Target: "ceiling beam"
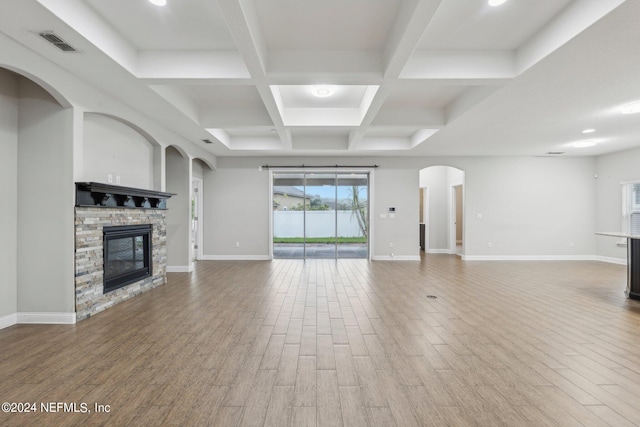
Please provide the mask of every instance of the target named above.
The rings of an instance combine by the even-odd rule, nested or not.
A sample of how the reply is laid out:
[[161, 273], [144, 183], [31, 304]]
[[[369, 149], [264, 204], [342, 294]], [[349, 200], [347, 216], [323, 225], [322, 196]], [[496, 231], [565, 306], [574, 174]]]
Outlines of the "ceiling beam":
[[403, 70], [419, 43], [426, 29], [433, 18], [439, 6], [442, 1], [426, 0], [408, 0], [403, 3], [383, 52], [383, 80], [368, 110], [363, 119], [360, 127], [350, 135], [349, 150], [357, 149], [365, 134], [365, 130], [373, 121], [391, 92], [394, 82]]
[[268, 83], [266, 71], [267, 50], [261, 33], [255, 9], [251, 0], [217, 0], [228, 27], [234, 39], [251, 77], [278, 134], [285, 150], [291, 150], [292, 142], [290, 133], [285, 127], [274, 97]]
[[68, 0], [64, 1], [54, 0], [36, 0], [39, 3], [72, 28], [76, 32], [84, 37], [114, 61], [130, 73], [135, 74], [138, 56], [135, 48], [85, 2], [81, 0]]
[[572, 39], [626, 1], [627, 0], [609, 0], [605, 1], [583, 0], [576, 0], [544, 26], [538, 33], [517, 49], [516, 56], [517, 74], [522, 73], [535, 64]]

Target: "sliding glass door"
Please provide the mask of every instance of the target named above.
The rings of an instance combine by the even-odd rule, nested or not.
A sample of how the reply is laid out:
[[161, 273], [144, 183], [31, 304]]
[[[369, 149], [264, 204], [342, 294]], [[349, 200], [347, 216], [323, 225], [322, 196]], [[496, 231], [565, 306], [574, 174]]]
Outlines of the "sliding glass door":
[[273, 174], [272, 196], [273, 204], [273, 252], [275, 258], [305, 258], [305, 219], [304, 212], [306, 207], [310, 202], [305, 195], [304, 173]]
[[319, 172], [274, 172], [272, 189], [273, 209], [273, 258], [368, 258], [369, 207], [369, 173]]
[[337, 175], [337, 192], [340, 196], [338, 200], [337, 219], [337, 235], [341, 236], [337, 242], [337, 258], [360, 258], [368, 256], [369, 212], [368, 205], [369, 193], [369, 175], [361, 173], [352, 173]]
[[336, 243], [337, 243], [335, 206], [336, 194], [336, 173], [327, 174], [323, 173], [307, 173], [305, 176], [305, 191], [310, 200], [310, 202], [305, 210], [305, 258], [336, 258]]

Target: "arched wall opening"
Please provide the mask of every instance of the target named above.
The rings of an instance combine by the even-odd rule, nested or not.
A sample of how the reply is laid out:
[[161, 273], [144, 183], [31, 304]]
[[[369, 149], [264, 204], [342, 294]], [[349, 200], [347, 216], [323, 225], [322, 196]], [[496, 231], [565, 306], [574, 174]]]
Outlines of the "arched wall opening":
[[427, 253], [440, 253], [464, 255], [464, 198], [465, 172], [457, 167], [444, 166], [431, 166], [420, 170], [420, 221], [421, 231], [420, 242], [421, 248]]
[[72, 106], [71, 102], [61, 93], [52, 86], [42, 79], [33, 74], [6, 64], [0, 64], [0, 74], [4, 74], [3, 81], [3, 85], [6, 81], [5, 78], [7, 74], [15, 76], [19, 79], [21, 78], [31, 82], [39, 87], [43, 90], [59, 105], [63, 108], [71, 108]]
[[18, 72], [0, 67], [0, 193], [4, 197], [0, 208], [0, 319], [0, 327], [3, 322], [71, 323], [75, 320], [74, 301], [74, 238], [73, 144], [74, 115], [69, 103], [59, 94]]
[[165, 151], [166, 177], [166, 191], [174, 194], [167, 202], [166, 222], [167, 244], [167, 272], [188, 272], [193, 270], [191, 242], [191, 179], [192, 161], [182, 150], [174, 146], [168, 146]]
[[191, 199], [190, 225], [191, 251], [190, 258], [195, 261], [204, 259], [204, 241], [205, 215], [204, 211], [205, 207], [204, 192], [204, 188], [205, 176], [212, 171], [211, 166], [203, 160], [198, 158], [193, 158], [191, 168], [191, 190], [192, 194]]

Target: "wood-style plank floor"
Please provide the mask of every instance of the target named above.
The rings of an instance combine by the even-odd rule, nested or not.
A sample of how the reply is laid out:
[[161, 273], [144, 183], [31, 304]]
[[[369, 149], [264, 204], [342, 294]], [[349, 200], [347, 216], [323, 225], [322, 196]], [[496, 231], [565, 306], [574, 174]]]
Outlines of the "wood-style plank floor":
[[[171, 273], [167, 284], [74, 325], [18, 325], [0, 330], [0, 401], [25, 403], [60, 402], [86, 404], [91, 413], [41, 413], [0, 414], [0, 425], [125, 425], [388, 426], [561, 426], [640, 425], [640, 303], [624, 299], [625, 267], [596, 262], [464, 262], [450, 255], [429, 255], [420, 262], [369, 262], [362, 260], [205, 261], [198, 264], [195, 273]], [[95, 413], [94, 404], [109, 405], [110, 413]]]

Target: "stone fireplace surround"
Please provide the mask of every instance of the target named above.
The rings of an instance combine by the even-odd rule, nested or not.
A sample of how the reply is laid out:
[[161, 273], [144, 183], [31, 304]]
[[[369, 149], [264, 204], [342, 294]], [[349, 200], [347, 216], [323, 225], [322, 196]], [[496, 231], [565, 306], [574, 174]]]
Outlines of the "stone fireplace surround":
[[[77, 183], [75, 217], [75, 298], [76, 320], [79, 321], [101, 312], [114, 305], [129, 299], [141, 293], [166, 283], [166, 231], [164, 201], [171, 194], [101, 184], [85, 183]], [[152, 224], [152, 276], [140, 280], [108, 293], [103, 293], [103, 226], [137, 225]], [[164, 197], [162, 203], [153, 203], [160, 208], [143, 207], [149, 206], [148, 199], [134, 205], [127, 193], [132, 194], [148, 193], [158, 197]], [[116, 200], [122, 201], [117, 203], [111, 203]]]

